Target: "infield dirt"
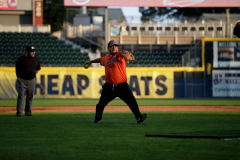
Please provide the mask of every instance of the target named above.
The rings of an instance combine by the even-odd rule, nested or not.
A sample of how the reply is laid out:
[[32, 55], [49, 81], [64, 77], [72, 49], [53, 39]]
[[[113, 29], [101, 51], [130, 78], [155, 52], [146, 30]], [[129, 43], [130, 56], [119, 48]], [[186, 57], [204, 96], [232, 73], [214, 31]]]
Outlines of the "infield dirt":
[[[139, 106], [139, 108], [141, 112], [144, 111], [240, 111], [240, 106]], [[65, 112], [84, 111], [95, 111], [96, 106], [53, 106], [49, 106], [47, 107], [33, 107], [32, 110], [34, 112]], [[130, 111], [129, 107], [127, 106], [106, 106], [104, 110], [105, 111]], [[11, 113], [16, 112], [16, 107], [0, 107], [0, 113]]]

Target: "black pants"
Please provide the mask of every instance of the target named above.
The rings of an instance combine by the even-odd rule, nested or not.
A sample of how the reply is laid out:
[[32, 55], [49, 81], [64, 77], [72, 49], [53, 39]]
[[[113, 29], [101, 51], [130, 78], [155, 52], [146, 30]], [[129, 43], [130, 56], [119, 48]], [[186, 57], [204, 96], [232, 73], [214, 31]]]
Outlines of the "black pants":
[[106, 105], [115, 98], [118, 97], [124, 101], [129, 107], [135, 116], [136, 119], [140, 118], [141, 116], [138, 105], [134, 96], [127, 83], [128, 82], [124, 82], [119, 84], [116, 86], [111, 85], [113, 84], [106, 83], [101, 87], [103, 88], [102, 93], [99, 102], [96, 106], [96, 112], [95, 119], [99, 120], [103, 119], [102, 118], [103, 111]]

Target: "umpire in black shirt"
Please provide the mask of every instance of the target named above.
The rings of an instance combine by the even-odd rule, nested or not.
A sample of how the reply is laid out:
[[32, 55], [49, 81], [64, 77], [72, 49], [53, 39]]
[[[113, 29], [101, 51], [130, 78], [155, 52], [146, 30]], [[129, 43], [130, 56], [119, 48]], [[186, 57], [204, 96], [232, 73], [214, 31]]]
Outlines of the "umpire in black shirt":
[[17, 109], [16, 117], [17, 116], [21, 116], [23, 111], [24, 105], [24, 94], [26, 90], [26, 94], [25, 113], [26, 116], [32, 116], [32, 102], [35, 89], [36, 79], [36, 75], [41, 68], [40, 65], [40, 63], [37, 57], [35, 57], [35, 47], [33, 46], [27, 46], [26, 50], [26, 54], [23, 55], [18, 58], [16, 62], [16, 71], [18, 87]]

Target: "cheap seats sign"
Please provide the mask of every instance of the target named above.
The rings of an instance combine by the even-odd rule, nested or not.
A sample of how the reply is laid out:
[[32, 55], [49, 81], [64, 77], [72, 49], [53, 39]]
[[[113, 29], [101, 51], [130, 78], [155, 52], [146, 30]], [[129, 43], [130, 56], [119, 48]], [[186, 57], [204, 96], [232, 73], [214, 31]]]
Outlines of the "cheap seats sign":
[[146, 6], [151, 7], [239, 7], [240, 5], [240, 1], [238, 0], [122, 0], [118, 1], [114, 0], [64, 0], [64, 6], [94, 6], [98, 7], [113, 6], [137, 6], [142, 7]]
[[[94, 68], [89, 68], [88, 70], [75, 68], [45, 68], [43, 67], [37, 75], [36, 78], [36, 88], [34, 97], [37, 98], [99, 98], [102, 90], [102, 86], [105, 82], [105, 72], [103, 68], [96, 69]], [[174, 80], [173, 71], [150, 70], [136, 69], [127, 69], [128, 80], [129, 86], [136, 98], [174, 98]], [[0, 71], [0, 98], [17, 98], [18, 85], [14, 68], [4, 71]]]

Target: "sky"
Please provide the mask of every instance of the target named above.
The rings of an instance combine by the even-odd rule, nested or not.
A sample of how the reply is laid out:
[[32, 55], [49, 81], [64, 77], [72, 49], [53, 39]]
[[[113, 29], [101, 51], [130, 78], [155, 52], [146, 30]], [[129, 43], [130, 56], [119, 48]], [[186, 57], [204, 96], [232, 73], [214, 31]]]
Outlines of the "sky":
[[[139, 7], [127, 7], [123, 6], [125, 7], [121, 6], [108, 6], [108, 8], [121, 8], [126, 20], [127, 20], [128, 23], [131, 23], [132, 22], [131, 19], [133, 18], [133, 23], [136, 24], [141, 24], [142, 22], [141, 23], [141, 18], [142, 14], [139, 11]], [[165, 20], [160, 23], [176, 23], [176, 20], [172, 19], [174, 20], [165, 19]]]
[[124, 15], [127, 16], [136, 16], [134, 15], [138, 16], [141, 16], [141, 13], [137, 10], [139, 10], [139, 7], [126, 7], [116, 6], [112, 7], [114, 6], [110, 6], [107, 8], [121, 8]]
[[[108, 6], [108, 8], [121, 8], [123, 13], [125, 17], [130, 17], [134, 17], [134, 22], [139, 23], [140, 23], [140, 19], [141, 13], [139, 11], [139, 7], [129, 7], [115, 6]], [[127, 18], [127, 22], [129, 19]], [[129, 21], [128, 23], [130, 23]]]

